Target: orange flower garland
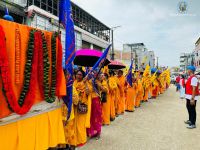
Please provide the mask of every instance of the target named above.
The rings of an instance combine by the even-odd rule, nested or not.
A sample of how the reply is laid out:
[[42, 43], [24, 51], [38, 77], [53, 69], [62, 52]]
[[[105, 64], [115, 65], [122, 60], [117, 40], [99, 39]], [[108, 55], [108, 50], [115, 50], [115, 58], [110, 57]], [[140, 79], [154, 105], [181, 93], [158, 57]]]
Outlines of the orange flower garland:
[[15, 83], [18, 84], [20, 83], [20, 65], [21, 51], [21, 35], [19, 29], [20, 28], [16, 28], [15, 33], [15, 38], [16, 36], [15, 41]]
[[[2, 76], [3, 86], [3, 92], [6, 98], [9, 108], [16, 113], [22, 115], [28, 112], [32, 106], [34, 102], [36, 90], [36, 84], [38, 81], [40, 91], [45, 101], [51, 103], [55, 101], [55, 96], [58, 91], [56, 91], [60, 85], [60, 70], [62, 70], [62, 46], [59, 38], [57, 41], [58, 33], [53, 34], [52, 39], [52, 74], [51, 91], [48, 82], [49, 80], [49, 76], [50, 65], [48, 57], [48, 53], [46, 40], [44, 35], [41, 31], [33, 30], [30, 31], [30, 36], [27, 53], [27, 59], [25, 67], [25, 73], [23, 89], [20, 95], [19, 101], [17, 100], [12, 87], [11, 81], [11, 77], [9, 67], [9, 63], [6, 49], [5, 34], [3, 30], [2, 26], [0, 26], [0, 75]], [[16, 83], [19, 83], [18, 77], [20, 60], [20, 34], [19, 30], [16, 30], [16, 62], [15, 60], [16, 66]], [[58, 42], [58, 52], [56, 58], [56, 42]]]
[[61, 73], [62, 69], [62, 47], [60, 34], [57, 38], [58, 47], [57, 56], [56, 71], [56, 96], [62, 96], [60, 95], [59, 94], [59, 88], [61, 84], [61, 79], [60, 81], [61, 77], [62, 71]]
[[[22, 115], [23, 114], [27, 113], [30, 109], [33, 104], [33, 97], [28, 96], [30, 97], [27, 98], [26, 96], [26, 99], [24, 103], [23, 107], [19, 107], [21, 106], [19, 105], [13, 90], [11, 82], [11, 77], [10, 73], [9, 66], [8, 58], [6, 49], [5, 34], [3, 30], [2, 26], [0, 26], [0, 67], [1, 75], [3, 83], [3, 86], [7, 101], [10, 106], [11, 109], [18, 114]], [[34, 72], [34, 69], [33, 70]]]

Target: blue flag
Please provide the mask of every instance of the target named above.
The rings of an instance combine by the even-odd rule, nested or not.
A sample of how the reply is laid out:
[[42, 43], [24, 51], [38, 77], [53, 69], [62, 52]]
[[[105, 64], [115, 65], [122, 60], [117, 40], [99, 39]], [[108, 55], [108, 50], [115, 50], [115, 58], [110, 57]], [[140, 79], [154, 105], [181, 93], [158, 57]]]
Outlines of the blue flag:
[[130, 86], [132, 87], [132, 73], [133, 65], [133, 61], [131, 61], [131, 63], [128, 73], [126, 77], [126, 79]]
[[[94, 66], [93, 65], [92, 71], [95, 71], [96, 70], [98, 74], [100, 71], [103, 67], [105, 63], [107, 56], [108, 53], [110, 49], [111, 45], [111, 43], [106, 49], [102, 55], [98, 60]], [[99, 92], [97, 86], [95, 82], [96, 78], [93, 78], [92, 83], [94, 91], [99, 95], [101, 94]]]
[[107, 57], [107, 55], [110, 49], [111, 45], [111, 43], [106, 49], [102, 55], [98, 60], [94, 66], [93, 66], [92, 70], [96, 70], [97, 68], [101, 69], [104, 65], [103, 63], [104, 63]]
[[71, 4], [70, 0], [60, 0], [59, 7], [59, 23], [61, 23], [64, 27], [66, 32], [65, 41], [65, 68], [64, 68], [67, 72], [67, 95], [64, 99], [64, 101], [68, 108], [68, 116], [67, 116], [69, 119], [71, 112], [72, 101], [73, 89], [73, 64], [72, 64], [75, 57], [75, 40], [74, 23], [72, 17]]

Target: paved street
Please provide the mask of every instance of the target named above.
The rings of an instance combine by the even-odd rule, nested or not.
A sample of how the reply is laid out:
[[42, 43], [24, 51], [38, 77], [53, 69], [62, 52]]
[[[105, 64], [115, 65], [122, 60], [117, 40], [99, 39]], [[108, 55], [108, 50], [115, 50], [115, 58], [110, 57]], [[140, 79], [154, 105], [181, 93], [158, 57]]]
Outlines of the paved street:
[[[187, 117], [187, 112], [185, 106], [185, 100], [180, 100], [178, 93], [175, 92], [175, 87], [172, 86], [165, 94], [159, 96], [159, 98], [155, 100], [151, 100], [149, 103], [145, 103], [133, 113], [127, 113], [123, 116], [118, 117], [117, 120], [112, 123], [112, 125], [103, 127], [101, 139], [97, 142], [94, 138], [88, 142], [86, 146], [78, 149], [81, 150], [200, 150], [200, 119], [197, 117], [197, 128], [192, 130], [187, 129], [185, 124], [183, 122]], [[197, 112], [200, 116], [200, 104], [197, 104]]]

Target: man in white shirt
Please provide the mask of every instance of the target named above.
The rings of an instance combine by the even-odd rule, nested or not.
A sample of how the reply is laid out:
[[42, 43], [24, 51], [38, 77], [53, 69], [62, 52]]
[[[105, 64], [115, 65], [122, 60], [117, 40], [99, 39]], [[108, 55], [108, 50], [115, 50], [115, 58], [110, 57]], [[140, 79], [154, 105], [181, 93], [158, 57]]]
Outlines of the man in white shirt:
[[191, 129], [196, 128], [196, 103], [199, 98], [199, 83], [197, 78], [194, 74], [194, 73], [196, 70], [197, 69], [193, 66], [189, 66], [188, 65], [187, 70], [189, 76], [188, 79], [186, 83], [186, 92], [185, 90], [186, 94], [185, 96], [187, 103], [186, 101], [186, 105], [188, 112], [189, 116], [189, 120], [185, 121], [186, 124], [188, 124], [187, 128]]

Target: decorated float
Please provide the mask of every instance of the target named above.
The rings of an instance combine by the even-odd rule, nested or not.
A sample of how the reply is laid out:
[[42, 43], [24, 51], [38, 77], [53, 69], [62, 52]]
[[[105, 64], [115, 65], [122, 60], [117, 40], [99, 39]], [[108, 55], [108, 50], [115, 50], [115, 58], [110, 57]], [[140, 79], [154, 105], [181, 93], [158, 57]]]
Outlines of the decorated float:
[[50, 147], [55, 147], [59, 144], [65, 144], [65, 139], [62, 121], [60, 97], [66, 95], [66, 83], [64, 73], [62, 67], [62, 47], [59, 35], [56, 33], [44, 31], [32, 28], [28, 26], [15, 23], [0, 19], [0, 95], [0, 150], [44, 150]]

